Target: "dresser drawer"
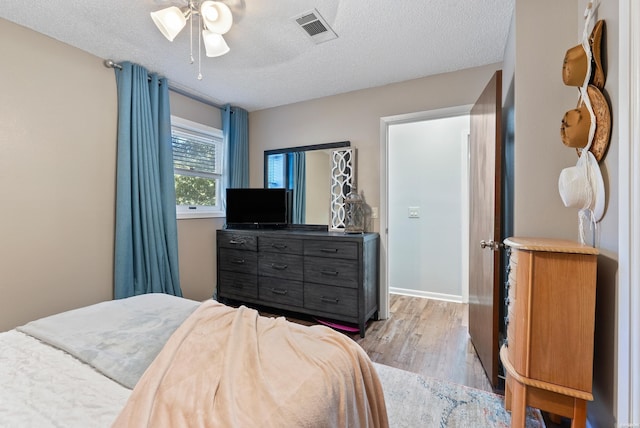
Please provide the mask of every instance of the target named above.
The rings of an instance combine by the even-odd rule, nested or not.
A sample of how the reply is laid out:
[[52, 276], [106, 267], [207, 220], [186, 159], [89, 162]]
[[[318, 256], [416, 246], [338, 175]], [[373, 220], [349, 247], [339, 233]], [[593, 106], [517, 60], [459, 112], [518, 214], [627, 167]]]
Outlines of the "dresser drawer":
[[226, 271], [219, 271], [219, 283], [218, 285], [220, 294], [224, 297], [239, 298], [258, 298], [258, 291], [257, 276], [248, 274], [230, 272]]
[[304, 274], [305, 282], [309, 282], [353, 288], [358, 288], [358, 271], [357, 264], [352, 260], [345, 260], [328, 258], [314, 257], [305, 257], [304, 262]]
[[271, 230], [263, 229], [225, 229], [216, 231], [218, 295], [223, 299], [228, 298], [243, 303], [261, 305], [344, 321], [357, 322], [363, 338], [366, 322], [378, 311], [379, 279], [379, 235], [374, 233], [347, 235], [314, 228], [295, 228]]
[[515, 313], [516, 299], [516, 288], [517, 266], [517, 251], [511, 251], [508, 269], [508, 285], [506, 302], [507, 300], [507, 313], [505, 317], [505, 320], [507, 336], [508, 352], [510, 361], [515, 361], [516, 351], [516, 340], [515, 333], [516, 317]]
[[514, 301], [516, 297], [516, 289], [517, 269], [518, 265], [517, 261], [517, 257], [518, 251], [512, 251], [509, 261], [508, 278], [509, 287], [508, 292], [508, 296], [511, 301]]
[[353, 289], [315, 284], [304, 283], [304, 307], [308, 309], [321, 311], [336, 314], [348, 316], [357, 316], [358, 312], [358, 307], [357, 290]]
[[516, 270], [512, 268], [509, 275], [508, 281], [509, 287], [508, 285], [507, 298], [511, 305], [515, 304], [515, 301], [517, 297], [517, 291]]
[[258, 262], [258, 271], [260, 276], [266, 276], [298, 281], [303, 281], [303, 256], [299, 255], [282, 254], [274, 253], [259, 253]]
[[258, 281], [258, 294], [261, 301], [297, 306], [298, 307], [302, 306], [303, 302], [303, 283], [299, 281], [284, 280], [270, 277], [260, 277]]
[[219, 248], [219, 262], [220, 264], [219, 269], [223, 270], [256, 275], [258, 270], [257, 256], [257, 252], [238, 250], [234, 250], [226, 248]]
[[346, 259], [358, 259], [358, 244], [354, 242], [339, 242], [335, 240], [331, 241], [311, 240], [304, 240], [304, 256], [315, 256], [335, 258]]
[[303, 255], [303, 241], [299, 239], [280, 239], [272, 237], [260, 237], [258, 243], [259, 252], [268, 252], [284, 254], [290, 254]]
[[516, 323], [515, 306], [513, 302], [508, 306], [507, 315], [508, 324], [506, 325], [507, 335], [507, 339], [509, 358], [512, 362], [516, 361], [516, 352], [517, 340], [515, 332], [516, 332]]
[[224, 231], [219, 231], [217, 236], [218, 244], [217, 242], [219, 248], [224, 248], [244, 250], [251, 251], [257, 251], [258, 247], [257, 243], [258, 239], [257, 236], [254, 236], [240, 233], [236, 233]]

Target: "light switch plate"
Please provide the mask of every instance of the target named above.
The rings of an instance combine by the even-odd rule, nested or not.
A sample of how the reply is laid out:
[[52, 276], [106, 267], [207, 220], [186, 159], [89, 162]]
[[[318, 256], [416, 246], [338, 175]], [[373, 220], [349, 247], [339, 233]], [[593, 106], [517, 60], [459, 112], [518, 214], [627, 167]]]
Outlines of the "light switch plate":
[[408, 217], [411, 218], [419, 218], [420, 216], [420, 207], [409, 207], [408, 210]]

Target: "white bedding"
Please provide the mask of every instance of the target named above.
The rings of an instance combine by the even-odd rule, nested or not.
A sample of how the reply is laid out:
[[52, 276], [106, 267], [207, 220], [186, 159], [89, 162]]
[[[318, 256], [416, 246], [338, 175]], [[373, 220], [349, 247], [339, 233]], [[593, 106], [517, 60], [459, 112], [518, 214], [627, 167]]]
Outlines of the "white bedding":
[[160, 293], [150, 293], [131, 297], [124, 299], [103, 302], [39, 319], [17, 328], [20, 331], [67, 352], [93, 367], [103, 374], [128, 388], [133, 389], [140, 377], [162, 348], [171, 335], [198, 306], [200, 302]]
[[[168, 334], [192, 313], [199, 303], [165, 295], [144, 295], [118, 301], [111, 301], [41, 319], [11, 331], [0, 333], [0, 427], [40, 428], [47, 427], [110, 427], [125, 406], [133, 391], [124, 385], [134, 384], [165, 343]], [[383, 400], [378, 386], [376, 396]], [[136, 334], [126, 336], [127, 330]], [[176, 305], [170, 300], [179, 300]]]
[[14, 330], [0, 334], [0, 426], [28, 428], [67, 427], [81, 428], [94, 427], [110, 427], [127, 400], [132, 391], [99, 373], [94, 369], [65, 352], [45, 344], [34, 338], [20, 332]]
[[33, 321], [16, 329], [0, 334], [0, 427], [40, 428], [45, 427], [109, 428], [124, 406], [136, 382], [172, 333], [198, 306], [199, 302], [163, 294], [147, 294], [114, 301], [107, 301]]

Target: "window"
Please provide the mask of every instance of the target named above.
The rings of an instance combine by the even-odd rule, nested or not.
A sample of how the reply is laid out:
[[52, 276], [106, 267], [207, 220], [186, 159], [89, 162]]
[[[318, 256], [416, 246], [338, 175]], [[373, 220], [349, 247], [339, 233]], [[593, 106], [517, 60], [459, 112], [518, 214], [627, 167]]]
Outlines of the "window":
[[172, 140], [176, 197], [177, 218], [212, 217], [224, 217], [224, 210], [222, 204], [222, 195], [224, 191], [223, 172], [224, 147], [222, 134], [220, 130], [180, 118], [172, 116]]
[[268, 156], [268, 165], [267, 169], [268, 173], [268, 181], [267, 188], [282, 188], [286, 187], [285, 182], [286, 173], [285, 166], [286, 156], [285, 152], [280, 154], [273, 154]]

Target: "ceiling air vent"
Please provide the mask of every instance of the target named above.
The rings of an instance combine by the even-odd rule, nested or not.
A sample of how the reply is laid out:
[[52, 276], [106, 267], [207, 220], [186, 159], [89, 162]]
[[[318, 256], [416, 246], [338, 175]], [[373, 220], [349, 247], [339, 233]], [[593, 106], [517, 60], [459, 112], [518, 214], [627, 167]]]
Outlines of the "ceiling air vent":
[[319, 44], [338, 37], [336, 33], [331, 28], [317, 10], [313, 8], [313, 10], [303, 13], [292, 18], [309, 37], [314, 43]]

